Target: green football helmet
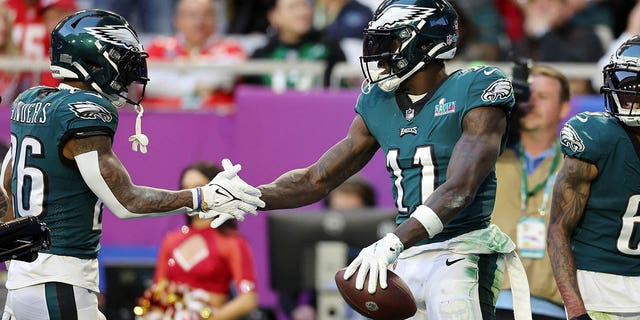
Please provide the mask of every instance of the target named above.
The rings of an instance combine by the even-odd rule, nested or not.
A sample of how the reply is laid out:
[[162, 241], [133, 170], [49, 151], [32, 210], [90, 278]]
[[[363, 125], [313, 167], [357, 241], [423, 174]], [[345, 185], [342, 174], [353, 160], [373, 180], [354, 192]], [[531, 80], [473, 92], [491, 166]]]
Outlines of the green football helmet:
[[444, 0], [384, 0], [375, 12], [373, 19], [364, 31], [363, 48], [363, 54], [360, 58], [361, 66], [365, 79], [363, 86], [363, 92], [367, 92], [373, 84], [378, 83], [379, 87], [386, 91], [393, 91], [405, 80], [434, 59], [452, 59], [455, 55], [458, 38], [458, 15], [450, 4]]
[[[61, 20], [51, 33], [50, 67], [53, 77], [61, 79], [78, 79], [116, 104], [120, 106], [126, 101], [134, 105], [138, 105], [144, 96], [144, 90], [148, 81], [146, 60], [148, 56], [140, 42], [137, 34], [124, 18], [117, 14], [105, 10], [91, 9], [77, 12]], [[137, 101], [132, 101], [128, 96], [128, 86], [133, 83], [138, 83], [142, 85], [141, 95]]]

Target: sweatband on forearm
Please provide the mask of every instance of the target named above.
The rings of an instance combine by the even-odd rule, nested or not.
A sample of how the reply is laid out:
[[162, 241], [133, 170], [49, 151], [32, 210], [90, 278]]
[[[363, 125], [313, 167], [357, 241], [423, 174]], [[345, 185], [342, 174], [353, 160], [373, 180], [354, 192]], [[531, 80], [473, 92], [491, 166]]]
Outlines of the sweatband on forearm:
[[414, 218], [420, 222], [428, 233], [429, 238], [432, 238], [443, 230], [443, 223], [437, 215], [432, 209], [425, 205], [419, 205], [416, 209], [410, 216]]

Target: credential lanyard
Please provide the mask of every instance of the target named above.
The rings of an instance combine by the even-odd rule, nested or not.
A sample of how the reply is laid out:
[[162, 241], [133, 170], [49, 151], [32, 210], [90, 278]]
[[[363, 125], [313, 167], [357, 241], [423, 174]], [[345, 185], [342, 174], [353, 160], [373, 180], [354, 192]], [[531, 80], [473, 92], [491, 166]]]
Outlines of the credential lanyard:
[[526, 163], [523, 145], [521, 142], [519, 148], [519, 158], [521, 163], [522, 171], [521, 196], [521, 213], [525, 213], [528, 200], [544, 188], [543, 198], [541, 206], [539, 210], [540, 215], [544, 215], [547, 209], [547, 204], [556, 174], [556, 168], [558, 167], [560, 160], [559, 143], [554, 144], [553, 159], [549, 171], [545, 179], [537, 184], [531, 191], [529, 191], [527, 170], [526, 169]]

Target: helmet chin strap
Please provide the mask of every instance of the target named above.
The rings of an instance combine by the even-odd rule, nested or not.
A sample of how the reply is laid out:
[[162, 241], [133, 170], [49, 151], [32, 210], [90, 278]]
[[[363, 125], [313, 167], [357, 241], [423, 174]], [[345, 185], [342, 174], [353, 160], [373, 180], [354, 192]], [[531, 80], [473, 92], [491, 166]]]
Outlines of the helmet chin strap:
[[140, 149], [140, 153], [147, 154], [147, 146], [149, 143], [149, 139], [146, 135], [142, 133], [141, 126], [141, 119], [144, 112], [144, 108], [139, 102], [138, 104], [134, 104], [134, 108], [137, 113], [136, 121], [135, 126], [135, 134], [129, 137], [128, 141], [132, 142], [132, 151], [138, 151], [138, 146]]
[[390, 92], [397, 89], [402, 82], [408, 78], [425, 65], [425, 61], [421, 61], [410, 71], [408, 72], [403, 76], [399, 78], [396, 76], [390, 78], [382, 81], [379, 83], [379, 87], [383, 90], [387, 92]]

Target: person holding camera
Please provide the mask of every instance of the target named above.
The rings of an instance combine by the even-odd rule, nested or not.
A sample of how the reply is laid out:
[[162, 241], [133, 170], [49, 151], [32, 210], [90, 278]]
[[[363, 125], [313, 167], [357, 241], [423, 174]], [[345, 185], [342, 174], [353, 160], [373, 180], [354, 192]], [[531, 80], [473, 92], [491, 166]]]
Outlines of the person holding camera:
[[[526, 271], [530, 287], [533, 319], [563, 319], [564, 314], [561, 297], [556, 286], [546, 248], [546, 232], [549, 221], [550, 196], [555, 176], [562, 160], [557, 133], [562, 121], [570, 111], [569, 98], [570, 100], [569, 80], [560, 71], [544, 66], [535, 66], [529, 70], [525, 65], [524, 76], [515, 69], [513, 82], [517, 108], [513, 113], [512, 126], [516, 127], [510, 146], [498, 160], [496, 166], [497, 182], [496, 201], [491, 221], [497, 225], [516, 242], [519, 254]], [[497, 319], [512, 319], [509, 278], [506, 276], [497, 305]]]

